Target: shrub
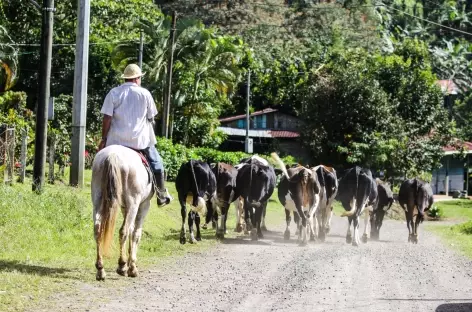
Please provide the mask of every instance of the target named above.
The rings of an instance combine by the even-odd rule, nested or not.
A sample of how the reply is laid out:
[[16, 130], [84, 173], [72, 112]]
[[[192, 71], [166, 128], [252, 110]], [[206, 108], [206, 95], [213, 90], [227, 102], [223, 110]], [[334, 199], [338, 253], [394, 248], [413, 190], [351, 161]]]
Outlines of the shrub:
[[443, 213], [441, 209], [437, 206], [433, 205], [428, 211], [428, 216], [432, 218], [439, 219], [443, 216]]
[[[241, 159], [252, 156], [251, 155], [243, 152], [224, 152], [209, 148], [188, 148], [180, 144], [173, 144], [171, 140], [163, 138], [157, 138], [157, 148], [163, 160], [167, 175], [167, 180], [174, 180], [181, 165], [186, 162], [192, 159], [197, 160], [203, 160], [211, 163], [222, 162], [234, 165], [238, 164]], [[290, 156], [287, 156], [281, 159], [287, 164], [291, 164], [296, 162], [294, 157]], [[275, 164], [269, 155], [259, 155], [274, 165]]]

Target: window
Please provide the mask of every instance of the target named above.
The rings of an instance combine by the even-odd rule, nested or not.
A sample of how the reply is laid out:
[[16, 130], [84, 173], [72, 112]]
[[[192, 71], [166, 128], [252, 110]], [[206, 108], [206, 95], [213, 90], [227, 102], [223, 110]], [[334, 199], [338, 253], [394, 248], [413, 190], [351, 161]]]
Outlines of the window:
[[254, 117], [254, 124], [256, 129], [263, 129], [267, 128], [267, 116], [265, 115], [262, 115]]
[[240, 128], [241, 129], [246, 127], [246, 121], [245, 119], [241, 119], [237, 121], [237, 128]]

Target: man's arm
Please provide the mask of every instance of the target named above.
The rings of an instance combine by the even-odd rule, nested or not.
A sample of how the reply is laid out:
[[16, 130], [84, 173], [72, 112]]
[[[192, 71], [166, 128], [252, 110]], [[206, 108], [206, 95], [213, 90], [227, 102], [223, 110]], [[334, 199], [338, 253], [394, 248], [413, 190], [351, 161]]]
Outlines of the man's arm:
[[111, 125], [112, 120], [112, 116], [110, 116], [105, 114], [103, 115], [102, 128], [102, 137], [101, 141], [99, 145], [99, 151], [105, 147], [106, 145], [107, 136]]

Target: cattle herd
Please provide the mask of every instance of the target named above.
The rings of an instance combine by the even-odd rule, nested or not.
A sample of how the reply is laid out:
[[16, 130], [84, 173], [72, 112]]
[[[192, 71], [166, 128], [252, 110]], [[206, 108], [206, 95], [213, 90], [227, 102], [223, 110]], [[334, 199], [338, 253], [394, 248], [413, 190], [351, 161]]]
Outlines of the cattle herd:
[[[226, 223], [231, 203], [235, 203], [236, 213], [236, 231], [250, 234], [253, 241], [264, 237], [266, 205], [276, 187], [277, 176], [281, 176], [278, 186], [278, 197], [285, 210], [286, 218], [286, 229], [283, 236], [286, 240], [290, 239], [291, 215], [297, 227], [298, 243], [305, 246], [308, 239], [323, 241], [329, 232], [334, 200], [338, 200], [346, 211], [341, 216], [348, 216], [348, 228], [345, 241], [357, 247], [360, 243], [359, 230], [359, 220], [364, 212], [365, 226], [362, 241], [367, 242], [369, 224], [371, 239], [378, 240], [380, 230], [385, 214], [394, 202], [393, 194], [388, 183], [374, 178], [370, 170], [356, 166], [347, 170], [339, 178], [335, 169], [322, 165], [310, 168], [299, 165], [286, 166], [274, 152], [272, 156], [281, 169], [276, 169], [266, 160], [256, 155], [242, 160], [235, 166], [224, 163], [209, 164], [199, 160], [191, 160], [180, 167], [175, 183], [181, 208], [182, 224], [179, 243], [185, 244], [187, 239], [185, 222], [188, 215], [189, 238], [192, 243], [201, 240], [200, 225], [200, 216], [205, 216], [205, 221], [201, 228], [206, 228], [210, 222], [215, 229], [217, 238], [222, 239], [228, 233]], [[408, 242], [418, 243], [418, 225], [424, 218], [424, 214], [433, 204], [432, 190], [429, 184], [417, 178], [403, 181], [398, 196], [399, 205], [404, 209], [409, 233]], [[196, 227], [196, 237], [193, 230], [194, 222]], [[353, 237], [351, 233], [351, 223], [354, 230]], [[187, 204], [191, 207], [187, 215]]]

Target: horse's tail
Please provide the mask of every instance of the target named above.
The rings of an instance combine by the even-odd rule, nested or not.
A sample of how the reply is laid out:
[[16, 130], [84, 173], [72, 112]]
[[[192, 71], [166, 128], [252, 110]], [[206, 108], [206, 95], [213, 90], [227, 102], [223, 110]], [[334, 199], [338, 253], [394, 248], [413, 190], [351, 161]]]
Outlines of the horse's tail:
[[102, 199], [100, 212], [101, 224], [99, 231], [99, 241], [103, 248], [104, 255], [108, 255], [108, 254], [113, 237], [117, 213], [121, 206], [122, 190], [121, 171], [120, 173], [118, 154], [112, 153], [104, 160], [103, 174], [101, 187], [102, 193]]

